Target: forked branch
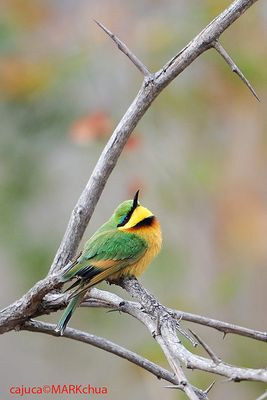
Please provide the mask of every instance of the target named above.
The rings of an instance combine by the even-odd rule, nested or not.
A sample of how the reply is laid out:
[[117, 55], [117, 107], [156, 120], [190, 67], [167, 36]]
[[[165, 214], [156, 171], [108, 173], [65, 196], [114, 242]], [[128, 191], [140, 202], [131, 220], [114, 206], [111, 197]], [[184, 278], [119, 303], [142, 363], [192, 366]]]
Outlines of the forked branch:
[[213, 20], [189, 43], [162, 68], [154, 74], [145, 79], [136, 97], [115, 129], [110, 139], [104, 149], [71, 215], [66, 231], [51, 267], [50, 272], [56, 271], [65, 265], [74, 255], [89, 221], [106, 183], [129, 137], [136, 126], [152, 103], [165, 87], [171, 83], [179, 74], [204, 52], [210, 49], [223, 32], [250, 7], [258, 0], [235, 0], [232, 4]]
[[[240, 77], [257, 99], [259, 98], [250, 84], [220, 44], [218, 40], [223, 32], [250, 7], [258, 0], [236, 0], [212, 21], [189, 43], [170, 60], [160, 70], [153, 74], [149, 70], [122, 41], [99, 22], [96, 23], [109, 35], [119, 48], [132, 62], [144, 76], [142, 85], [137, 95], [117, 126], [105, 147], [90, 177], [73, 210], [65, 233], [47, 277], [39, 282], [20, 299], [0, 312], [0, 334], [15, 329], [21, 329], [54, 334], [52, 325], [30, 320], [33, 317], [54, 311], [64, 306], [66, 299], [50, 293], [61, 286], [56, 272], [63, 268], [74, 255], [106, 183], [130, 135], [149, 107], [164, 88], [168, 85], [197, 58], [213, 46], [230, 66]], [[135, 298], [135, 302], [120, 301], [117, 305], [117, 309], [121, 309], [137, 319], [145, 325], [162, 349], [173, 371], [174, 375], [145, 359], [102, 338], [98, 340], [92, 335], [70, 329], [66, 330], [65, 336], [75, 340], [80, 340], [98, 347], [103, 348], [136, 363], [154, 374], [174, 384], [175, 388], [184, 391], [190, 400], [206, 399], [208, 390], [203, 391], [193, 387], [189, 382], [181, 368], [181, 364], [192, 369], [197, 369], [225, 376], [234, 381], [249, 380], [267, 382], [267, 369], [239, 368], [222, 362], [200, 338], [196, 336], [211, 358], [200, 357], [187, 350], [177, 337], [177, 325], [180, 318], [212, 327], [226, 333], [231, 332], [266, 341], [266, 333], [255, 331], [203, 317], [168, 309], [162, 305], [135, 280], [126, 279], [120, 284]], [[110, 307], [113, 300], [105, 292], [92, 289], [91, 294], [96, 293], [86, 301], [87, 305], [115, 308], [114, 304]]]

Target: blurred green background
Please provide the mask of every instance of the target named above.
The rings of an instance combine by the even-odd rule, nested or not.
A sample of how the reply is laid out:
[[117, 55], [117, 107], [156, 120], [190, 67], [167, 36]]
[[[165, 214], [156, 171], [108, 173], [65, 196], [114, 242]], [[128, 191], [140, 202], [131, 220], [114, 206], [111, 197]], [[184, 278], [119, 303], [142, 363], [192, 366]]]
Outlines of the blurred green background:
[[[214, 50], [204, 54], [161, 94], [141, 122], [126, 147], [106, 187], [85, 235], [87, 239], [111, 214], [118, 203], [131, 196], [137, 188], [141, 188], [141, 201], [158, 215], [162, 225], [164, 244], [162, 252], [142, 278], [142, 282], [165, 305], [266, 331], [267, 193], [267, 140], [266, 127], [267, 73], [266, 69], [267, 9], [265, 2], [258, 2], [221, 37], [223, 44], [252, 83], [261, 99], [259, 104]], [[18, 298], [37, 280], [45, 277], [64, 232], [71, 211], [91, 172], [108, 138], [140, 87], [142, 77], [91, 19], [96, 18], [120, 36], [154, 72], [175, 54], [231, 1], [139, 0], [134, 1], [60, 0], [6, 0], [0, 2], [0, 168], [1, 190], [0, 256], [1, 262], [0, 304], [1, 308]], [[108, 399], [184, 399], [181, 393], [163, 388], [164, 384], [146, 372], [120, 359], [89, 346], [40, 334], [12, 332], [1, 337], [1, 398], [9, 398], [8, 389], [10, 385], [85, 384], [109, 387]], [[110, 339], [133, 350], [166, 367], [166, 362], [159, 348], [140, 324], [126, 316], [99, 310], [81, 309], [73, 318], [70, 325]], [[194, 330], [200, 334], [225, 361], [257, 368], [266, 366], [267, 353], [265, 344], [228, 335], [223, 341], [220, 333], [194, 325]], [[227, 384], [219, 376], [210, 398], [254, 399], [264, 391], [263, 385], [254, 383]], [[204, 388], [215, 378], [205, 373], [187, 371], [192, 383]], [[126, 295], [122, 290], [102, 284], [102, 288]], [[58, 313], [44, 318], [55, 323], [59, 317]]]

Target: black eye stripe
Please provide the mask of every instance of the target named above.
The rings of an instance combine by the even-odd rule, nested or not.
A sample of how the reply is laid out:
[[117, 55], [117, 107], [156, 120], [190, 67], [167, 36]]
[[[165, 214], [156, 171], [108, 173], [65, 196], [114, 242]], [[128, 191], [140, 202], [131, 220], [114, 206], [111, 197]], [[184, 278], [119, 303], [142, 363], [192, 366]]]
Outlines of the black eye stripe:
[[137, 208], [138, 204], [134, 203], [133, 204], [130, 210], [121, 223], [116, 226], [119, 227], [120, 227], [125, 225], [130, 219], [135, 209]]
[[135, 225], [134, 228], [148, 227], [149, 226], [153, 225], [153, 224], [155, 220], [155, 216], [152, 215], [152, 216], [147, 217], [142, 220]]

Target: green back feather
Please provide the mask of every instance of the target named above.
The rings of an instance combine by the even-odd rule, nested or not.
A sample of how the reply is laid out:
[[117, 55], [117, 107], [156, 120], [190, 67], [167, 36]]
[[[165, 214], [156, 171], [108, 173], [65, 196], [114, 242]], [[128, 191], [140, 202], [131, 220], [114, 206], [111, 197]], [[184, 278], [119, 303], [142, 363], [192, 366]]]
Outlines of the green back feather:
[[73, 278], [78, 273], [89, 265], [94, 265], [94, 261], [109, 260], [129, 260], [129, 264], [134, 260], [138, 259], [143, 254], [147, 247], [146, 242], [140, 237], [135, 234], [119, 231], [117, 227], [124, 217], [128, 214], [132, 207], [133, 201], [131, 200], [126, 200], [118, 206], [109, 220], [98, 229], [95, 233], [85, 244], [82, 254], [71, 264], [69, 269], [63, 274], [63, 280], [66, 281]]
[[[142, 257], [147, 248], [147, 243], [139, 235], [118, 230], [118, 226], [128, 214], [132, 208], [133, 204], [133, 200], [127, 200], [120, 204], [114, 212], [110, 219], [98, 229], [95, 233], [86, 243], [82, 253], [70, 266], [63, 274], [62, 281], [65, 282], [75, 277], [81, 278], [71, 286], [78, 288], [73, 292], [73, 297], [63, 314], [59, 322], [56, 330], [62, 334], [76, 307], [81, 303], [85, 291], [92, 285], [98, 283], [119, 270], [128, 266]], [[111, 261], [114, 260], [114, 266], [112, 263], [105, 264], [105, 261]], [[101, 261], [103, 261], [103, 266], [101, 269]]]

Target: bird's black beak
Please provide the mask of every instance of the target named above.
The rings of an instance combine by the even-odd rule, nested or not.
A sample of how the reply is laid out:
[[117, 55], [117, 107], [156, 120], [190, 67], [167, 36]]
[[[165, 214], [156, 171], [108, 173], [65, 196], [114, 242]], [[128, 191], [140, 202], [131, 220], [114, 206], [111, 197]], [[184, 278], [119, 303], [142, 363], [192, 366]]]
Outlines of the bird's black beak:
[[133, 200], [133, 204], [132, 208], [133, 210], [138, 206], [138, 202], [139, 190], [138, 190], [135, 195]]

